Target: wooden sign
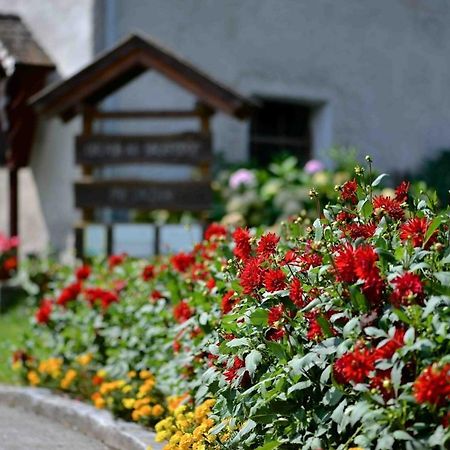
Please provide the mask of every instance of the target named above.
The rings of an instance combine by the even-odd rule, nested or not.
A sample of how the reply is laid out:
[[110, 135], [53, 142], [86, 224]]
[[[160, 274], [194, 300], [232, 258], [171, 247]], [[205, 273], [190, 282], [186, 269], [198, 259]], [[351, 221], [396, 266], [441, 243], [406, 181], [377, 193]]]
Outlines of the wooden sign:
[[104, 181], [83, 181], [75, 183], [75, 202], [77, 208], [88, 208], [103, 207], [143, 209], [147, 210], [158, 209], [164, 209], [172, 211], [204, 211], [211, 207], [212, 199], [212, 191], [209, 181], [167, 182], [159, 182], [106, 180]]
[[211, 138], [210, 134], [194, 133], [177, 133], [179, 134], [138, 136], [128, 135], [124, 136], [114, 135], [100, 135], [78, 136], [76, 140], [76, 163], [85, 166], [97, 166], [130, 163], [164, 163], [200, 165], [211, 162]]

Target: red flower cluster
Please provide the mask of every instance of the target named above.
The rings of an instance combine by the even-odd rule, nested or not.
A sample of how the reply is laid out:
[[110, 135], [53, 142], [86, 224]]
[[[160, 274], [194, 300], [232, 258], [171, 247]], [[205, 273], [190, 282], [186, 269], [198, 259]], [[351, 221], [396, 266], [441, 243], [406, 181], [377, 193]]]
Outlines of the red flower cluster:
[[305, 314], [305, 318], [307, 319], [309, 327], [307, 333], [307, 339], [311, 341], [321, 341], [324, 337], [324, 331], [321, 325], [317, 319], [320, 315], [324, 320], [327, 320], [330, 329], [333, 335], [337, 335], [337, 332], [332, 326], [327, 319], [329, 319], [334, 312], [330, 311], [324, 314], [320, 310], [316, 309]]
[[418, 303], [422, 302], [424, 298], [424, 289], [420, 277], [417, 275], [406, 271], [405, 273], [396, 277], [392, 282], [395, 288], [390, 298], [391, 303], [395, 306], [406, 305], [410, 304], [414, 301]]
[[254, 258], [249, 258], [245, 263], [240, 275], [240, 283], [243, 288], [244, 294], [251, 294], [255, 292], [262, 287], [263, 281], [263, 271], [260, 267], [258, 259]]
[[142, 278], [144, 281], [148, 281], [154, 278], [155, 274], [155, 269], [153, 265], [149, 264], [145, 266], [142, 272]]
[[81, 291], [81, 283], [78, 281], [67, 286], [62, 290], [55, 303], [61, 306], [66, 306], [70, 301], [74, 301], [80, 293]]
[[195, 263], [195, 259], [193, 255], [182, 252], [179, 253], [171, 257], [171, 262], [175, 269], [180, 272], [186, 272], [190, 266], [194, 264]]
[[363, 245], [355, 249], [351, 245], [347, 244], [339, 249], [334, 259], [336, 271], [336, 278], [340, 281], [348, 283], [354, 283], [359, 279], [364, 281], [362, 288], [364, 294], [371, 304], [375, 304], [379, 303], [384, 286], [384, 284], [381, 278], [379, 268], [375, 265], [378, 260], [378, 256], [373, 248], [368, 245]]
[[302, 285], [299, 279], [295, 277], [292, 281], [290, 285], [289, 294], [289, 296], [291, 300], [294, 304], [296, 306], [299, 308], [303, 308], [305, 304], [305, 303], [303, 299], [303, 290]]
[[114, 292], [100, 288], [96, 287], [93, 287], [85, 289], [84, 294], [87, 301], [93, 306], [99, 302], [101, 306], [105, 311], [112, 303], [118, 302], [119, 299], [117, 294]]
[[189, 306], [186, 300], [183, 300], [177, 304], [173, 309], [173, 314], [175, 319], [178, 323], [182, 323], [188, 320], [193, 314], [193, 312]]
[[80, 281], [86, 280], [90, 275], [91, 273], [91, 267], [87, 265], [83, 265], [76, 269], [75, 275], [77, 280]]
[[413, 389], [415, 398], [418, 403], [427, 403], [438, 406], [442, 406], [450, 400], [450, 363], [446, 363], [440, 368], [436, 363], [426, 368], [419, 376], [414, 383]]
[[210, 240], [211, 238], [216, 237], [226, 236], [227, 232], [226, 228], [221, 225], [216, 223], [211, 223], [208, 227], [205, 232], [204, 236], [206, 240]]
[[[225, 379], [229, 382], [231, 382], [237, 377], [239, 369], [245, 368], [245, 364], [244, 360], [243, 360], [237, 356], [235, 356], [233, 361], [233, 365], [226, 370], [224, 371], [224, 375]], [[249, 379], [249, 375], [247, 371], [246, 370], [243, 374], [242, 384], [248, 384]]]
[[395, 193], [395, 200], [399, 202], [400, 203], [406, 202], [408, 198], [408, 192], [410, 187], [410, 183], [406, 181], [402, 181], [400, 185], [396, 188]]
[[231, 290], [222, 296], [221, 307], [223, 314], [228, 314], [232, 309], [232, 308], [238, 303], [239, 299], [233, 295], [235, 295], [235, 290]]
[[122, 264], [126, 258], [127, 256], [124, 252], [123, 254], [111, 255], [108, 259], [108, 265], [110, 269]]
[[52, 301], [49, 299], [43, 299], [40, 304], [40, 308], [36, 311], [35, 318], [38, 324], [46, 324], [49, 322], [51, 314], [53, 307]]
[[241, 228], [237, 228], [232, 235], [235, 245], [234, 251], [234, 255], [238, 258], [243, 261], [247, 260], [250, 256], [251, 252], [250, 238], [250, 234], [248, 230]]
[[347, 201], [353, 204], [356, 204], [358, 200], [357, 199], [357, 194], [356, 196], [357, 188], [357, 183], [355, 179], [348, 181], [341, 187], [341, 196], [342, 200]]

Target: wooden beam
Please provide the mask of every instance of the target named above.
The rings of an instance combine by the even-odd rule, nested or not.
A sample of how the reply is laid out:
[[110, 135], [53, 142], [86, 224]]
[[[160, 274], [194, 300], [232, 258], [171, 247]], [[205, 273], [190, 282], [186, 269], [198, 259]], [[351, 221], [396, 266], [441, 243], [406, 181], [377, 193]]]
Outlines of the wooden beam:
[[9, 172], [9, 207], [10, 211], [9, 218], [9, 232], [10, 236], [18, 236], [18, 173], [18, 168], [10, 168], [8, 172]]
[[105, 111], [101, 111], [97, 110], [94, 114], [94, 119], [162, 119], [166, 118], [177, 119], [190, 118], [194, 117], [195, 118], [200, 116], [197, 110], [152, 110], [147, 111], [143, 110]]

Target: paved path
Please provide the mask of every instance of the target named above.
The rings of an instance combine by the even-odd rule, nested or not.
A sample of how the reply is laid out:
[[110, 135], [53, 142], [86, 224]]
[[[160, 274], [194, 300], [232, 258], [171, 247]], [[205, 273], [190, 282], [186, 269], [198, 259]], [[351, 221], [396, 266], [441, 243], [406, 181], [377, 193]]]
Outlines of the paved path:
[[112, 450], [102, 443], [83, 434], [74, 429], [70, 428], [46, 418], [20, 408], [13, 408], [4, 404], [0, 404], [0, 450]]

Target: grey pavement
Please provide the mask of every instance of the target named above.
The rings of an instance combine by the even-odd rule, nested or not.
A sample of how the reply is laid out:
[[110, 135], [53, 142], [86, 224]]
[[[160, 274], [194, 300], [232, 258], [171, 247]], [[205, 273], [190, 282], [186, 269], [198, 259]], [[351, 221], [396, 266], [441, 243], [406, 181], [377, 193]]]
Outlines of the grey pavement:
[[21, 407], [11, 407], [0, 403], [0, 450], [108, 450], [112, 449], [99, 441], [85, 435], [81, 432], [45, 417], [26, 410]]

